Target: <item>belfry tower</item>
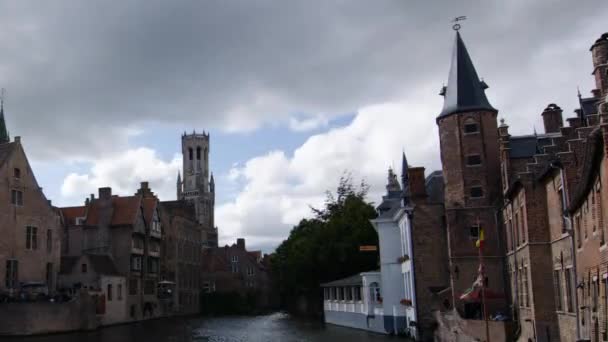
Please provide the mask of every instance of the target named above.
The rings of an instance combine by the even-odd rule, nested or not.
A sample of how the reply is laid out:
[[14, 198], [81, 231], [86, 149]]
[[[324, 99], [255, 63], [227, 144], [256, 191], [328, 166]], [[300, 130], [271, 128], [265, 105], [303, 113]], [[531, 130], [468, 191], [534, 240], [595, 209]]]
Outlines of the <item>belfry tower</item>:
[[[460, 295], [470, 287], [477, 277], [480, 263], [479, 252], [475, 244], [482, 228], [485, 236], [483, 254], [486, 278], [484, 280], [485, 286], [497, 293], [504, 293], [505, 282], [503, 230], [497, 226], [500, 221], [498, 209], [501, 203], [501, 189], [497, 111], [488, 101], [485, 91], [488, 87], [484, 81], [480, 80], [459, 32], [456, 32], [447, 87], [443, 87], [440, 93], [444, 98], [444, 107], [436, 120], [438, 125], [445, 190], [445, 209], [447, 228], [450, 272], [454, 304], [465, 317], [470, 318], [479, 313], [481, 303], [473, 301], [465, 302], [460, 299]], [[498, 309], [503, 310], [506, 304], [504, 300], [488, 302], [489, 313]]]
[[210, 246], [217, 246], [217, 230], [214, 223], [215, 186], [213, 176], [209, 171], [209, 134], [204, 132], [200, 135], [193, 131], [192, 135], [184, 133], [181, 138], [183, 163], [183, 178], [178, 172], [177, 185], [177, 199], [184, 200], [193, 202], [195, 206], [197, 219], [198, 223], [202, 225], [204, 231], [207, 232], [207, 239]]

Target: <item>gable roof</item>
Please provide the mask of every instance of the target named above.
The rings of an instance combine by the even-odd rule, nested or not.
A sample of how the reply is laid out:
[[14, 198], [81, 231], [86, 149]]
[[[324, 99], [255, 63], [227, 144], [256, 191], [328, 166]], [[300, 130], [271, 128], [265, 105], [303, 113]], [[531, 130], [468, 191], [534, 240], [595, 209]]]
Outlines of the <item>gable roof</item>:
[[156, 210], [158, 201], [156, 197], [147, 197], [142, 199], [143, 211], [144, 220], [149, 224], [152, 220], [154, 216], [154, 214]]
[[0, 143], [0, 166], [2, 166], [6, 160], [8, 160], [13, 151], [17, 144], [13, 142], [14, 143]]
[[63, 216], [65, 224], [70, 225], [71, 225], [75, 224], [75, 219], [79, 217], [86, 217], [86, 206], [77, 206], [75, 207], [69, 207], [59, 208], [60, 211]]
[[574, 212], [584, 203], [588, 193], [593, 189], [593, 182], [600, 169], [600, 164], [603, 158], [604, 152], [604, 141], [601, 127], [598, 127], [591, 132], [588, 137], [587, 140], [581, 173], [580, 181], [577, 186], [572, 197], [569, 208], [570, 212]]
[[[110, 220], [110, 225], [115, 226], [135, 224], [138, 213], [141, 208], [141, 198], [138, 196], [127, 196], [123, 197], [115, 196], [111, 196], [112, 216]], [[106, 200], [100, 199], [95, 199], [90, 202], [88, 211], [87, 212], [86, 225], [92, 226], [99, 225], [102, 208]]]

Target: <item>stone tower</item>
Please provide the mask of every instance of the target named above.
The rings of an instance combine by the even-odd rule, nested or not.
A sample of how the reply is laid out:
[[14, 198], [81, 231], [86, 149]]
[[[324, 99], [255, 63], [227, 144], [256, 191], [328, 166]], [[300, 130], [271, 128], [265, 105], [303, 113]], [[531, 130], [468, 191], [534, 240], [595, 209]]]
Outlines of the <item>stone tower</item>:
[[[501, 201], [501, 188], [499, 150], [497, 124], [497, 111], [489, 102], [485, 94], [486, 83], [479, 79], [461, 36], [457, 30], [451, 60], [451, 66], [447, 85], [442, 88], [440, 95], [444, 96], [444, 107], [436, 120], [439, 128], [441, 155], [445, 188], [445, 206], [451, 279], [454, 304], [466, 318], [479, 313], [480, 303], [465, 303], [459, 299], [460, 295], [471, 286], [478, 274], [479, 263], [478, 250], [475, 245], [481, 226], [484, 230], [485, 238], [483, 254], [486, 273], [486, 286], [494, 292], [504, 293], [504, 260], [503, 231], [497, 227], [499, 208]], [[505, 308], [505, 300], [493, 300], [487, 304], [489, 312]]]
[[194, 132], [191, 134], [184, 133], [181, 138], [183, 163], [183, 178], [178, 172], [177, 183], [177, 198], [180, 200], [192, 201], [195, 205], [196, 213], [198, 223], [202, 225], [203, 229], [207, 234], [207, 238], [209, 246], [217, 246], [217, 231], [214, 224], [215, 187], [213, 176], [209, 171], [209, 134], [204, 132], [201, 135]]

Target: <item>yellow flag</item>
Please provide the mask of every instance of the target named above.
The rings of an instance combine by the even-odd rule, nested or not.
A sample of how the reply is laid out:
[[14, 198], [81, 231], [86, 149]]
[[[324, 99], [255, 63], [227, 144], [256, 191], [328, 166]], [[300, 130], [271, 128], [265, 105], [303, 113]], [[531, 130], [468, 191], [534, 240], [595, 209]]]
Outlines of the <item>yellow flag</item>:
[[478, 248], [482, 248], [484, 240], [484, 229], [480, 227], [479, 230], [479, 236], [477, 241], [476, 242], [476, 247]]

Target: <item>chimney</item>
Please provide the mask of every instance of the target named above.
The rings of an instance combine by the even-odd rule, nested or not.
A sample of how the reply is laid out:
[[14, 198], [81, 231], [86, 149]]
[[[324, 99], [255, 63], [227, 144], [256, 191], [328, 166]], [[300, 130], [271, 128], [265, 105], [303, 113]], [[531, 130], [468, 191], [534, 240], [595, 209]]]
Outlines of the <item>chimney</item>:
[[560, 128], [563, 127], [562, 109], [553, 102], [546, 107], [542, 113], [543, 120], [545, 133], [551, 133], [560, 132]]
[[408, 167], [409, 182], [410, 188], [409, 187], [411, 197], [414, 198], [427, 197], [425, 182], [425, 167]]
[[98, 189], [99, 195], [99, 199], [110, 199], [112, 196], [112, 191], [111, 187], [104, 187]]
[[140, 183], [140, 187], [143, 191], [144, 190], [149, 188], [149, 184], [146, 180], [146, 182], [142, 182]]
[[245, 239], [243, 238], [238, 238], [237, 241], [237, 248], [244, 251], [246, 250], [245, 245]]
[[19, 136], [15, 136], [14, 138], [14, 142], [17, 143], [21, 143], [21, 137]]

